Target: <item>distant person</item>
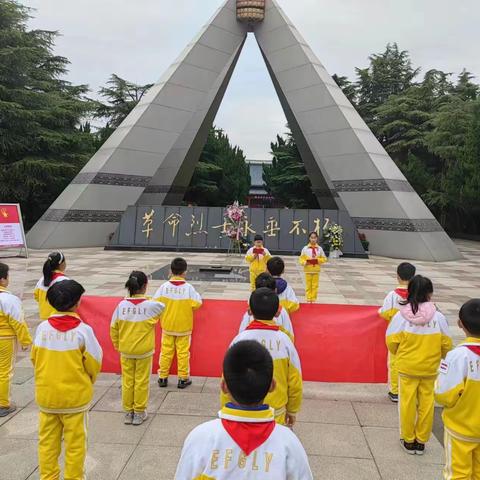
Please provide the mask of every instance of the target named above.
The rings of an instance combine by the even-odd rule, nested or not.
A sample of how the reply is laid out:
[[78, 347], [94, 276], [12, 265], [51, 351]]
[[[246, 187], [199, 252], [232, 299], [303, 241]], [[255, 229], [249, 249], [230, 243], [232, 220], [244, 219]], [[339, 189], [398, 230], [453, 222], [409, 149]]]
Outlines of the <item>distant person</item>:
[[400, 437], [403, 448], [409, 454], [423, 455], [425, 446], [431, 435], [434, 419], [434, 385], [440, 363], [452, 347], [452, 341], [447, 320], [437, 309], [432, 301], [433, 289], [432, 282], [428, 278], [418, 275], [409, 282], [407, 299], [403, 302], [400, 311], [393, 317], [386, 334], [386, 341], [389, 351], [396, 356], [396, 364], [399, 374], [399, 389]]
[[[398, 285], [396, 289], [388, 293], [384, 300], [383, 305], [379, 311], [380, 316], [389, 323], [401, 307], [401, 302], [407, 300], [408, 296], [408, 285], [410, 281], [415, 275], [416, 271], [416, 267], [410, 263], [404, 262], [397, 267], [397, 279]], [[389, 391], [388, 396], [392, 402], [398, 402], [398, 372], [395, 363], [395, 355], [389, 353]]]
[[17, 342], [21, 345], [22, 350], [27, 350], [32, 343], [32, 339], [25, 321], [21, 300], [7, 290], [9, 283], [9, 266], [0, 262], [0, 417], [4, 417], [12, 413], [16, 410], [16, 406], [11, 402], [11, 382], [13, 377], [16, 358]]
[[274, 363], [267, 349], [256, 341], [249, 340], [238, 342], [227, 351], [223, 365], [223, 373], [222, 390], [228, 401], [219, 413], [220, 418], [200, 425], [191, 432], [185, 441], [174, 480], [210, 479], [225, 480], [245, 480], [249, 479], [268, 480], [313, 480], [306, 453], [297, 436], [287, 428], [275, 423], [273, 410], [268, 404], [267, 399], [277, 387], [274, 378]]
[[313, 303], [317, 300], [318, 294], [321, 264], [326, 263], [327, 259], [323, 250], [318, 243], [319, 238], [316, 232], [311, 232], [309, 235], [309, 242], [302, 250], [301, 255], [299, 260], [301, 265], [304, 267], [306, 287], [306, 301], [309, 303]]
[[39, 308], [39, 315], [41, 320], [47, 320], [55, 311], [53, 307], [49, 304], [47, 297], [47, 291], [52, 285], [65, 280], [70, 280], [65, 274], [67, 265], [65, 257], [62, 252], [53, 252], [49, 254], [43, 266], [43, 277], [38, 281], [34, 291], [34, 296]]
[[265, 248], [264, 243], [263, 237], [260, 235], [256, 235], [254, 238], [254, 245], [247, 252], [245, 259], [249, 265], [251, 291], [255, 290], [255, 281], [258, 275], [265, 272], [267, 269], [267, 263], [271, 256], [270, 252]]
[[444, 479], [470, 479], [475, 480], [480, 478], [480, 299], [472, 299], [464, 304], [460, 310], [458, 324], [467, 336], [466, 341], [450, 352], [440, 366], [436, 387], [435, 400], [444, 407], [443, 418], [445, 429], [445, 445], [446, 464], [444, 472]]
[[57, 313], [39, 325], [36, 332], [31, 357], [34, 366], [35, 384], [35, 398], [40, 410], [39, 419], [39, 471], [41, 479], [60, 479], [60, 469], [58, 461], [62, 448], [63, 438], [65, 457], [65, 470], [63, 479], [85, 479], [85, 460], [87, 452], [88, 422], [88, 413], [93, 397], [93, 387], [102, 364], [102, 350], [91, 327], [83, 323], [77, 312], [84, 289], [80, 284], [72, 280], [65, 280], [50, 287], [47, 294], [47, 299]]
[[183, 258], [175, 258], [171, 263], [171, 278], [158, 289], [154, 298], [166, 306], [161, 321], [162, 331], [161, 350], [158, 373], [159, 377], [158, 383], [161, 388], [167, 387], [170, 370], [173, 360], [176, 354], [178, 369], [178, 389], [184, 389], [192, 384], [190, 376], [190, 345], [194, 322], [194, 311], [200, 308], [202, 304], [202, 299], [193, 286], [186, 281], [187, 263]]
[[148, 279], [144, 272], [138, 271], [132, 271], [124, 287], [128, 290], [128, 296], [120, 302], [113, 314], [110, 330], [112, 342], [115, 348], [121, 354], [122, 378], [122, 404], [126, 413], [124, 423], [128, 425], [141, 425], [147, 418], [147, 408], [149, 396], [152, 361], [155, 348], [155, 328], [160, 319], [165, 307], [162, 303], [150, 299], [146, 294], [148, 283]]
[[[294, 332], [290, 317], [285, 308], [280, 305], [278, 310], [273, 319], [277, 325], [279, 325], [281, 330], [284, 331], [294, 342]], [[277, 285], [274, 278], [270, 274], [265, 272], [259, 275], [256, 280], [256, 289], [261, 288], [268, 288], [276, 293]], [[254, 317], [249, 307], [243, 318], [239, 329], [239, 333], [243, 332], [254, 319]]]
[[[266, 398], [265, 402], [275, 409], [275, 420], [279, 423], [291, 427], [295, 424], [297, 415], [301, 408], [302, 400], [303, 386], [300, 359], [294, 344], [287, 334], [283, 332], [273, 319], [278, 310], [279, 304], [278, 296], [269, 288], [259, 288], [252, 293], [250, 299], [250, 308], [255, 320], [249, 324], [246, 330], [238, 334], [232, 342], [232, 345], [244, 340], [254, 340], [266, 346], [274, 360], [274, 376], [276, 387]], [[228, 402], [227, 395], [222, 394], [222, 406]]]
[[275, 278], [277, 295], [279, 296], [280, 303], [283, 308], [286, 309], [289, 315], [299, 310], [300, 306], [300, 303], [293, 289], [282, 276], [285, 269], [285, 263], [281, 257], [276, 256], [269, 259], [267, 263], [267, 271]]

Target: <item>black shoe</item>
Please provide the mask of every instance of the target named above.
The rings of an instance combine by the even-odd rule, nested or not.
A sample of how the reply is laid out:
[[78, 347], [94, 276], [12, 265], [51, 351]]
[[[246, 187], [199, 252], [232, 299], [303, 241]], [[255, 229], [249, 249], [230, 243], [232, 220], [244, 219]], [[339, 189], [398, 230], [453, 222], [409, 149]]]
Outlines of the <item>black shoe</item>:
[[166, 388], [168, 385], [168, 378], [159, 378], [158, 380], [158, 384], [160, 388]]
[[17, 408], [15, 404], [11, 403], [9, 407], [1, 407], [0, 410], [0, 417], [4, 417], [9, 415], [17, 410]]
[[425, 451], [425, 444], [421, 443], [417, 441], [415, 442], [415, 446], [416, 454], [419, 455], [424, 455]]
[[403, 440], [401, 440], [401, 444], [403, 448], [406, 452], [407, 453], [411, 455], [415, 455], [417, 453], [416, 450], [417, 445], [416, 442], [414, 442], [410, 443]]
[[191, 379], [180, 379], [178, 382], [178, 386], [177, 384], [178, 389], [184, 389], [193, 384]]
[[399, 399], [399, 395], [391, 392], [389, 392], [388, 395], [389, 399], [394, 403], [398, 403]]

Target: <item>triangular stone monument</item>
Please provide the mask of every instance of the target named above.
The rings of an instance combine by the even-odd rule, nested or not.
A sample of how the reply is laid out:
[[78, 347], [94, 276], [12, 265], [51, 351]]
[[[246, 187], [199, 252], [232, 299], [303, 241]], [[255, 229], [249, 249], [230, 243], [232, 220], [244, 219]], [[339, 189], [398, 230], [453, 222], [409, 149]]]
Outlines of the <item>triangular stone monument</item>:
[[419, 197], [275, 0], [227, 0], [180, 56], [47, 211], [26, 236], [31, 248], [54, 248], [104, 246], [129, 205], [180, 205], [193, 173], [249, 31], [254, 33], [311, 180], [313, 188], [322, 208], [346, 209], [360, 232], [366, 233], [372, 253], [391, 257], [441, 261], [458, 259], [462, 255]]

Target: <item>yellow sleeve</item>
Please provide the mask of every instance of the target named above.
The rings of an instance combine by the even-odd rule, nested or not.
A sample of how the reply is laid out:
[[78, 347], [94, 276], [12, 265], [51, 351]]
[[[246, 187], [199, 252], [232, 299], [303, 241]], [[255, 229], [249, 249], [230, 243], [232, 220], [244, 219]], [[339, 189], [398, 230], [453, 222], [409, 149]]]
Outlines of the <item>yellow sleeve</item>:
[[85, 370], [90, 377], [93, 385], [101, 369], [102, 363], [102, 357], [103, 353], [99, 343], [95, 336], [91, 327], [89, 326], [85, 336], [85, 344], [83, 350], [83, 363]]
[[32, 363], [34, 368], [35, 368], [36, 364], [36, 354], [37, 350], [35, 346], [35, 345], [31, 348], [30, 359]]
[[305, 254], [303, 252], [299, 258], [299, 261], [300, 265], [305, 266], [309, 257]]
[[379, 315], [389, 323], [398, 311], [398, 309], [394, 308], [392, 308], [392, 309], [384, 311], [383, 310], [379, 310]]
[[296, 415], [300, 410], [302, 402], [303, 394], [303, 384], [301, 372], [290, 362], [289, 366], [288, 377], [288, 400], [286, 408], [288, 414]]
[[290, 300], [283, 300], [280, 302], [281, 304], [289, 314], [291, 314], [299, 310], [300, 306], [301, 305], [297, 302], [294, 302]]
[[17, 297], [13, 297], [14, 299], [7, 312], [6, 312], [9, 325], [15, 333], [16, 336], [19, 343], [24, 347], [28, 346], [32, 344], [32, 338], [28, 329], [28, 327], [24, 319], [24, 314], [21, 302]]
[[394, 355], [397, 353], [402, 337], [402, 333], [398, 333], [396, 334], [388, 335], [386, 338], [386, 344], [389, 351], [391, 353]]
[[395, 355], [397, 353], [399, 346], [403, 339], [404, 333], [404, 323], [403, 319], [399, 316], [395, 316], [393, 320], [389, 324], [386, 334], [386, 345], [388, 349], [391, 353]]
[[119, 347], [119, 335], [118, 322], [114, 322], [113, 321], [110, 327], [110, 336], [115, 349], [116, 350], [118, 351]]
[[445, 358], [450, 351], [452, 350], [453, 344], [452, 338], [448, 335], [442, 334], [442, 343], [441, 341], [442, 349], [442, 358]]
[[327, 263], [328, 260], [326, 256], [320, 256], [322, 257], [317, 257], [318, 263], [320, 265], [326, 263]]
[[192, 308], [194, 311], [198, 309], [202, 306], [202, 300], [200, 295], [192, 286], [191, 289], [191, 304]]
[[34, 293], [33, 293], [35, 301], [38, 303], [39, 303], [39, 289], [37, 288], [35, 288]]
[[453, 355], [448, 355], [446, 359], [442, 361], [439, 370], [439, 374], [436, 381], [435, 388], [435, 400], [441, 405], [447, 408], [451, 408], [455, 406], [465, 389], [466, 381], [465, 369], [469, 367], [465, 365], [465, 359], [460, 356], [456, 355], [454, 350]]
[[252, 255], [247, 254], [245, 258], [246, 262], [248, 263], [252, 263], [255, 259], [256, 258]]

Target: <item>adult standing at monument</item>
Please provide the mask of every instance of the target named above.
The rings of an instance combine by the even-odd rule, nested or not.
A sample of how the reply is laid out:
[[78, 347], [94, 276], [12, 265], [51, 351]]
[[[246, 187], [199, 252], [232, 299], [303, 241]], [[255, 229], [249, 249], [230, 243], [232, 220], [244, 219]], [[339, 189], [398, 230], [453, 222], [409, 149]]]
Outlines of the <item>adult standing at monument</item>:
[[326, 263], [327, 259], [322, 248], [318, 243], [318, 234], [312, 231], [309, 235], [309, 242], [302, 250], [299, 262], [304, 267], [306, 288], [306, 299], [308, 303], [314, 303], [317, 299], [318, 293], [321, 264]]

